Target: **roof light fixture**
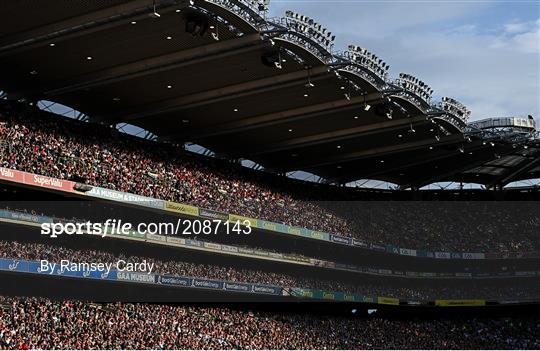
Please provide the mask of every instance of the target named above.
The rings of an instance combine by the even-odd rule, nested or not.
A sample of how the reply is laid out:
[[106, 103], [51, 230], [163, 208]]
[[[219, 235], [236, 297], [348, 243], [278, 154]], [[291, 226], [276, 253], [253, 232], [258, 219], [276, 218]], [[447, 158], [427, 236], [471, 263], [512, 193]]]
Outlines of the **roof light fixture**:
[[431, 98], [434, 90], [425, 83], [417, 78], [409, 74], [404, 73], [400, 73], [398, 79], [396, 79], [396, 84], [407, 92], [414, 95], [427, 104], [430, 105]]
[[366, 49], [355, 45], [349, 45], [345, 55], [356, 65], [351, 68], [356, 69], [356, 67], [360, 67], [362, 70], [367, 71], [384, 81], [388, 80], [388, 71], [390, 67], [381, 59]]
[[156, 19], [161, 17], [161, 15], [157, 12], [156, 7], [156, 0], [153, 0], [153, 12], [148, 15], [152, 18], [155, 18]]

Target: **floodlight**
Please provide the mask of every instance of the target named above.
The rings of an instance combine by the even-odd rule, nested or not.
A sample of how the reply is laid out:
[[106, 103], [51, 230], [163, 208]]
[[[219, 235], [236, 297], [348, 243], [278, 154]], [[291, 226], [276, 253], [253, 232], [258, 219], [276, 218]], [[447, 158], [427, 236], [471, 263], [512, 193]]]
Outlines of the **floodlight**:
[[439, 108], [451, 115], [463, 121], [463, 122], [467, 123], [471, 113], [465, 105], [454, 99], [449, 97], [443, 97], [438, 105]]
[[157, 12], [156, 7], [156, 1], [154, 0], [153, 3], [153, 12], [148, 15], [153, 18], [157, 18], [161, 17], [159, 13]]
[[427, 104], [429, 104], [433, 91], [426, 83], [415, 77], [409, 74], [400, 73], [397, 81], [397, 85], [402, 86], [406, 91], [415, 95], [422, 100]]
[[[367, 70], [384, 81], [389, 67], [386, 64], [382, 59], [378, 57], [374, 54], [370, 52], [366, 49], [356, 45], [349, 45], [346, 54], [349, 59], [357, 65]], [[354, 70], [359, 70], [354, 66], [350, 67]]]

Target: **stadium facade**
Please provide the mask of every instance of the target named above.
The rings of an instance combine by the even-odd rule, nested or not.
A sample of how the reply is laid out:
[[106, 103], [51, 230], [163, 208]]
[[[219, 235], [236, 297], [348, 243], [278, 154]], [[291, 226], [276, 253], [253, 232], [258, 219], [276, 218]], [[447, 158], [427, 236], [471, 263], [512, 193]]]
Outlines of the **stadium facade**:
[[[432, 87], [409, 73], [390, 74], [390, 65], [364, 47], [352, 44], [342, 51], [334, 47], [335, 35], [313, 19], [289, 10], [281, 18], [267, 18], [269, 1], [233, 0], [165, 0], [51, 1], [45, 11], [32, 0], [0, 2], [0, 245], [0, 282], [0, 312], [0, 348], [365, 348], [380, 347], [455, 348], [462, 347], [539, 348], [534, 314], [540, 301], [540, 254], [538, 188], [505, 189], [512, 182], [540, 177], [540, 141], [533, 116], [500, 117], [471, 121], [469, 108], [450, 96], [434, 102]], [[113, 219], [135, 224], [164, 223], [176, 233], [106, 230], [97, 234], [81, 228], [76, 234], [51, 234], [50, 228], [107, 223]], [[389, 191], [357, 189], [341, 186], [361, 178], [398, 183], [399, 189]], [[483, 184], [487, 190], [419, 191], [436, 181]], [[79, 111], [73, 120], [40, 108], [47, 100]], [[320, 176], [322, 185], [290, 179], [284, 175], [299, 170]], [[150, 271], [93, 268], [113, 262], [152, 266]], [[117, 131], [124, 124], [144, 129], [145, 138], [136, 138]], [[185, 150], [191, 144], [201, 145], [214, 155], [197, 155]], [[89, 263], [76, 269], [63, 269], [58, 262]], [[242, 159], [254, 162], [259, 169], [242, 167]]]

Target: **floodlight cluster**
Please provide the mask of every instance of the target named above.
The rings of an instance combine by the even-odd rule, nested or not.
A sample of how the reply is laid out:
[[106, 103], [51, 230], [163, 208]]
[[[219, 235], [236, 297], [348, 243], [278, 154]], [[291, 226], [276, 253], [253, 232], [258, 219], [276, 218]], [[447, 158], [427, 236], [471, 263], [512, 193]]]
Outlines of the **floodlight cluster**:
[[438, 107], [442, 110], [460, 119], [464, 122], [467, 123], [471, 113], [471, 111], [467, 109], [467, 107], [460, 102], [452, 98], [448, 97], [443, 97]]
[[[286, 39], [309, 51], [330, 66], [329, 71], [334, 70], [339, 77], [336, 67], [354, 73], [369, 82], [386, 96], [396, 95], [404, 98], [426, 113], [434, 113], [445, 114], [447, 120], [453, 124], [460, 126], [467, 122], [470, 116], [470, 111], [462, 104], [452, 98], [445, 98], [435, 106], [431, 103], [433, 89], [421, 80], [409, 74], [400, 73], [398, 78], [390, 80], [389, 75], [390, 66], [376, 55], [365, 48], [355, 45], [349, 45], [345, 52], [334, 52], [335, 36], [318, 22], [308, 16], [290, 10], [286, 11], [284, 17], [267, 20], [261, 13], [267, 13], [270, 0], [205, 0], [225, 5], [236, 13], [256, 24], [257, 28], [267, 37], [272, 45], [276, 45], [275, 38]], [[288, 54], [298, 62], [303, 64], [303, 59], [290, 50]], [[349, 81], [355, 90], [362, 91], [362, 88]], [[343, 93], [347, 99], [351, 99], [351, 92]], [[281, 60], [278, 61], [277, 68], [281, 68]]]
[[320, 24], [316, 22], [311, 18], [307, 16], [291, 11], [286, 11], [286, 24], [289, 29], [307, 36], [321, 46], [325, 48], [329, 51], [334, 46], [335, 36]]
[[366, 49], [355, 45], [349, 45], [346, 54], [348, 58], [356, 64], [368, 70], [385, 82], [388, 78], [388, 71], [390, 67], [388, 64], [374, 54], [370, 52]]
[[246, 5], [255, 10], [261, 12], [265, 12], [269, 9], [270, 0], [242, 0], [240, 1], [246, 4]]
[[433, 89], [425, 83], [419, 79], [411, 75], [403, 73], [400, 73], [397, 82], [398, 86], [415, 95], [422, 99], [425, 103], [429, 104], [431, 97], [433, 93]]
[[265, 12], [267, 12], [270, 2], [270, 0], [205, 0], [205, 1], [217, 4], [222, 6], [254, 25], [258, 28], [266, 22], [263, 16]]

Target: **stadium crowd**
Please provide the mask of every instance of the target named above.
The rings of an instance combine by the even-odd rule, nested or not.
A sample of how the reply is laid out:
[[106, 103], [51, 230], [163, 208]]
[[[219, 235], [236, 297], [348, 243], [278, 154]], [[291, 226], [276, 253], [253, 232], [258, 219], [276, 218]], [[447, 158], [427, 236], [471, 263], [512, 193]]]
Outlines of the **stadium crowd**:
[[328, 186], [305, 184], [282, 177], [247, 170], [243, 167], [222, 160], [193, 155], [174, 145], [146, 141], [125, 135], [109, 127], [47, 117], [36, 110], [32, 113], [22, 113], [7, 105], [1, 105], [0, 110], [0, 166], [58, 178], [83, 180], [88, 184], [160, 199], [192, 204], [200, 207], [348, 236], [373, 243], [388, 244], [406, 248], [472, 252], [500, 251], [532, 251], [540, 248], [540, 238], [537, 234], [540, 228], [540, 218], [537, 209], [524, 206], [519, 212], [505, 205], [494, 212], [493, 206], [471, 203], [455, 208], [456, 204], [434, 203], [413, 205], [364, 203], [345, 201], [316, 201], [321, 200], [349, 200], [354, 197], [354, 192]]
[[459, 284], [454, 281], [450, 284], [443, 282], [439, 285], [436, 281], [425, 279], [408, 281], [382, 278], [376, 281], [368, 280], [359, 275], [357, 281], [336, 279], [331, 280], [323, 277], [315, 277], [292, 273], [288, 274], [253, 268], [246, 268], [186, 261], [181, 259], [171, 260], [161, 260], [150, 257], [135, 256], [108, 252], [105, 248], [101, 250], [85, 249], [78, 250], [63, 246], [0, 240], [0, 258], [32, 260], [36, 261], [45, 260], [58, 263], [62, 260], [68, 260], [72, 262], [93, 262], [114, 263], [121, 259], [127, 262], [140, 262], [144, 260], [154, 264], [154, 273], [160, 274], [224, 280], [232, 282], [239, 282], [265, 284], [289, 288], [304, 288], [364, 295], [365, 296], [382, 296], [413, 300], [458, 299], [531, 299], [540, 297], [540, 287], [533, 284], [491, 284], [484, 279], [481, 284], [466, 285]]
[[540, 349], [538, 334], [540, 326], [537, 318], [509, 318], [417, 319], [369, 318], [255, 311], [217, 307], [180, 306], [148, 304], [99, 304], [74, 301], [59, 302], [40, 298], [0, 296], [0, 349], [380, 349]]

